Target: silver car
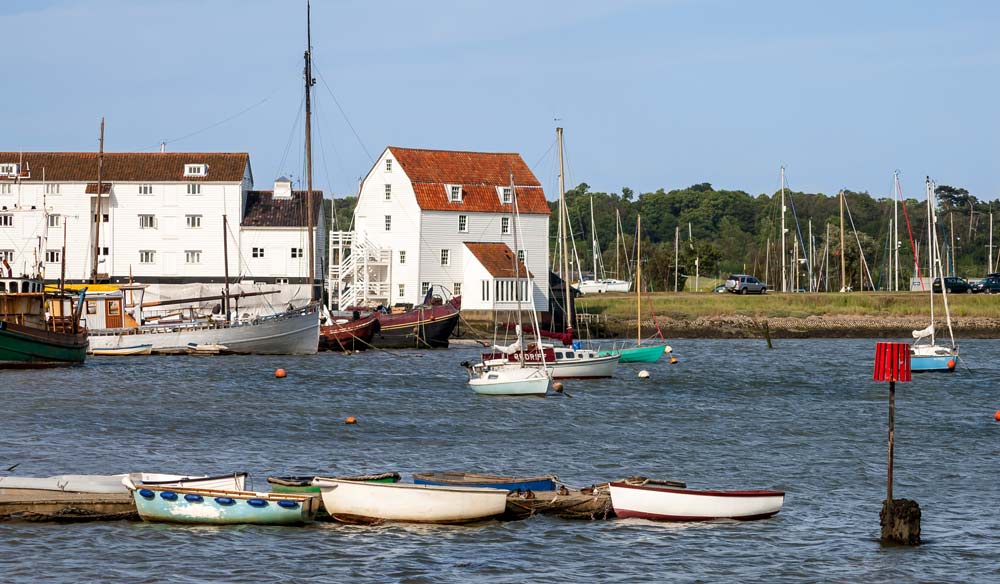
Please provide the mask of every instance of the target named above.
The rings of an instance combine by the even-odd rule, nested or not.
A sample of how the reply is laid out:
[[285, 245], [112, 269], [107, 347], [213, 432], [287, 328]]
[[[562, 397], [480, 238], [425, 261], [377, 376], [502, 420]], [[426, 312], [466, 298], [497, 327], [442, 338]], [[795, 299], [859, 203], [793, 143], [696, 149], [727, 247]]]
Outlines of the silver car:
[[764, 294], [766, 291], [766, 284], [752, 276], [743, 274], [735, 274], [729, 276], [725, 283], [726, 290], [732, 293], [743, 294], [753, 293]]

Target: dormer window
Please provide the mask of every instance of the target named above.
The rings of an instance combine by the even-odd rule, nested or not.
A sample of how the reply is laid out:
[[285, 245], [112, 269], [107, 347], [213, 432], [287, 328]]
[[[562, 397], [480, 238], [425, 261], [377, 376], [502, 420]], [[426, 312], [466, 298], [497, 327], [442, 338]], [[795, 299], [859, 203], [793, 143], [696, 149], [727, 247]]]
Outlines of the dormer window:
[[385, 161], [385, 172], [387, 173], [391, 173], [393, 168], [393, 160], [389, 158], [388, 157]]
[[451, 202], [462, 202], [462, 196], [463, 194], [461, 185], [446, 185], [446, 188], [448, 196], [448, 200]]
[[5, 164], [0, 164], [0, 176], [16, 177], [18, 173], [18, 165], [11, 163], [7, 163]]
[[497, 187], [498, 195], [502, 204], [512, 204], [512, 189], [509, 185], [504, 187]]
[[204, 164], [186, 164], [184, 167], [184, 177], [202, 177], [207, 176], [207, 172], [208, 166]]

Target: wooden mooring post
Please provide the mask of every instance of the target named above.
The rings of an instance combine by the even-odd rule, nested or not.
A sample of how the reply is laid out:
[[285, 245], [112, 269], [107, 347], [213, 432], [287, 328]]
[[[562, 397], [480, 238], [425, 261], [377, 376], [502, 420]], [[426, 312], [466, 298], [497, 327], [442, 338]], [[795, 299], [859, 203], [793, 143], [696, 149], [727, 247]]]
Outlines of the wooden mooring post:
[[920, 543], [920, 524], [921, 514], [919, 506], [916, 501], [905, 499], [894, 500], [893, 495], [893, 478], [895, 430], [894, 426], [895, 410], [895, 382], [911, 382], [910, 347], [905, 343], [877, 343], [873, 378], [877, 381], [887, 381], [889, 385], [888, 444], [887, 477], [887, 494], [880, 511], [881, 541], [885, 543], [894, 543], [906, 545], [916, 545]]

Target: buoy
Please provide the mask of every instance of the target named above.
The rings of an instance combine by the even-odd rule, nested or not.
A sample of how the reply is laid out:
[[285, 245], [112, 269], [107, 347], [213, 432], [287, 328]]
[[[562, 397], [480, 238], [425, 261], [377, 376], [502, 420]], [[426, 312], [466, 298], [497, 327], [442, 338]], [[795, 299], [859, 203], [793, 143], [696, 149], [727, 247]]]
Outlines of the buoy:
[[996, 421], [1000, 421], [1000, 410], [998, 410], [995, 414], [994, 418], [995, 418]]
[[643, 379], [649, 378], [650, 376], [649, 372], [646, 370], [642, 370], [638, 372], [638, 378]]
[[345, 419], [345, 423], [348, 424], [356, 424], [357, 422], [356, 418], [354, 417], [348, 417]]
[[285, 378], [286, 376], [286, 371], [282, 368], [278, 368], [275, 372], [274, 374], [275, 378]]
[[669, 361], [670, 364], [674, 364], [678, 363], [678, 359], [676, 357], [672, 356], [671, 357]]
[[949, 369], [954, 369], [956, 363], [954, 359], [950, 359], [947, 363], [948, 370]]
[[557, 381], [555, 382], [554, 382], [552, 386], [553, 390], [557, 392], [561, 392], [564, 390], [564, 386], [562, 382]]

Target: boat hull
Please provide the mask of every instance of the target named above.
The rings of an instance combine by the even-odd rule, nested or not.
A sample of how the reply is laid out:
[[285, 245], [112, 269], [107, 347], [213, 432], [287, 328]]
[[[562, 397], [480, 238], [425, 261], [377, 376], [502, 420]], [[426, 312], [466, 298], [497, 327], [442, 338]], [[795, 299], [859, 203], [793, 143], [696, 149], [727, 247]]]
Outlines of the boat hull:
[[148, 355], [152, 353], [152, 344], [142, 344], [140, 345], [128, 346], [115, 349], [91, 349], [90, 354], [97, 356], [123, 356], [144, 355]]
[[459, 320], [459, 306], [454, 298], [450, 303], [428, 307], [419, 307], [400, 314], [375, 313], [381, 329], [372, 338], [372, 345], [378, 348], [448, 348], [449, 339]]
[[139, 514], [144, 521], [195, 524], [226, 525], [233, 524], [297, 525], [314, 521], [319, 502], [316, 497], [308, 495], [265, 493], [211, 489], [194, 489], [138, 485], [132, 494]]
[[45, 367], [74, 365], [83, 363], [87, 354], [88, 340], [86, 333], [62, 333], [32, 328], [0, 320], [0, 368]]
[[954, 349], [932, 345], [916, 345], [911, 347], [911, 362], [910, 364], [912, 372], [954, 372], [957, 366], [959, 358], [958, 351]]
[[671, 350], [670, 346], [664, 345], [658, 346], [648, 346], [625, 348], [618, 350], [603, 351], [599, 352], [599, 356], [604, 356], [620, 354], [620, 363], [655, 363], [667, 352]]
[[319, 312], [314, 305], [249, 323], [232, 326], [196, 326], [182, 325], [148, 326], [131, 329], [115, 329], [92, 331], [90, 335], [90, 343], [93, 350], [113, 350], [138, 344], [151, 344], [153, 354], [188, 354], [191, 346], [205, 346], [220, 345], [226, 347], [226, 352], [241, 354], [270, 354], [283, 355], [316, 354], [319, 342]]
[[777, 514], [783, 505], [784, 492], [763, 490], [747, 491], [701, 491], [686, 489], [678, 489], [621, 483], [610, 483], [611, 503], [618, 517], [632, 517], [663, 521], [706, 521], [722, 519], [745, 520], [763, 519]]
[[426, 485], [371, 483], [337, 480], [317, 480], [325, 509], [336, 520], [349, 523], [377, 523], [385, 521], [416, 523], [455, 524], [475, 522], [499, 517], [504, 513], [508, 491], [499, 489], [444, 487]]
[[468, 473], [436, 472], [432, 473], [417, 473], [413, 475], [414, 483], [420, 485], [457, 486], [463, 487], [505, 489], [509, 491], [553, 491], [557, 488], [552, 477], [528, 477], [524, 478], [487, 475]]
[[552, 379], [591, 379], [612, 377], [620, 359], [620, 355], [606, 355], [580, 360], [557, 360], [553, 363], [547, 364], [552, 373]]
[[508, 396], [543, 396], [547, 394], [550, 383], [550, 379], [542, 369], [535, 367], [519, 367], [514, 364], [500, 369], [483, 373], [480, 377], [470, 379], [469, 384], [474, 392], [481, 395]]
[[372, 341], [376, 333], [380, 328], [380, 323], [376, 315], [368, 315], [354, 320], [341, 323], [336, 323], [320, 326], [319, 350], [341, 351], [348, 350], [354, 351], [367, 349], [372, 346]]

